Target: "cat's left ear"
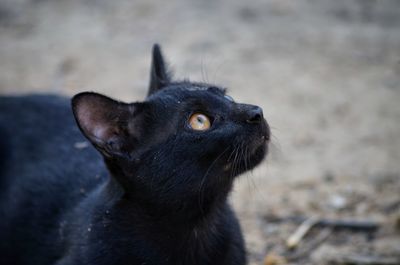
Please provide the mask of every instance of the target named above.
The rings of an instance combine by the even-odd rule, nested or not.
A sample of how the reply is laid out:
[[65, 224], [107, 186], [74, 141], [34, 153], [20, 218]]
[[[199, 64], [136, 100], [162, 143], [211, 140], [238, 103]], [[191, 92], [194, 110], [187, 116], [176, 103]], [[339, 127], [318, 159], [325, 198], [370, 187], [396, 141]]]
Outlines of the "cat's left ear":
[[170, 72], [168, 70], [163, 57], [160, 46], [158, 44], [154, 44], [152, 51], [152, 58], [150, 76], [150, 81], [149, 85], [148, 96], [149, 96], [154, 93], [166, 86], [171, 82]]
[[134, 149], [139, 137], [138, 126], [141, 115], [137, 115], [142, 103], [138, 103], [128, 104], [116, 101], [100, 94], [89, 92], [83, 92], [73, 97], [72, 102], [73, 113], [77, 123], [82, 132], [85, 136], [105, 157], [122, 156], [129, 156]]

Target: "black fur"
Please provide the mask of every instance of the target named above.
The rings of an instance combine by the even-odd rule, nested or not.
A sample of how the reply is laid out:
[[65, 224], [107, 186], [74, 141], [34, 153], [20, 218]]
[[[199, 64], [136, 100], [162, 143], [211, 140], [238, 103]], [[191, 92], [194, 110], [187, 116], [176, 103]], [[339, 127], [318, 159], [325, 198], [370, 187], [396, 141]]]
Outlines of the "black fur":
[[[239, 224], [227, 201], [234, 177], [257, 165], [265, 155], [270, 131], [259, 107], [232, 102], [223, 89], [201, 83], [173, 82], [167, 71], [159, 46], [154, 46], [149, 95], [145, 101], [130, 104], [118, 102], [99, 94], [87, 92], [79, 94], [72, 99], [72, 112], [66, 99], [54, 96], [0, 97], [0, 264], [15, 265], [129, 265], [197, 264], [242, 265], [246, 263], [245, 250]], [[211, 128], [205, 131], [195, 131], [189, 127], [188, 118], [199, 111], [211, 118]], [[96, 149], [84, 145], [87, 138]]]

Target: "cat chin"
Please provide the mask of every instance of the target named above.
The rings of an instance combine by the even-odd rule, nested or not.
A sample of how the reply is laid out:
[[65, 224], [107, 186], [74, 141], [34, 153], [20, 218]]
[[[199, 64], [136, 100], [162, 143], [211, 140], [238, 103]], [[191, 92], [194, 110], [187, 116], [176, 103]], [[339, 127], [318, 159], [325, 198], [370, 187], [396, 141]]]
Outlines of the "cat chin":
[[253, 158], [254, 160], [254, 166], [258, 165], [266, 156], [268, 152], [268, 146], [266, 142], [265, 142], [257, 148], [255, 150], [253, 154], [252, 160]]
[[258, 143], [252, 150], [247, 153], [238, 151], [238, 158], [237, 162], [233, 161], [228, 162], [223, 168], [223, 172], [235, 177], [247, 171], [251, 170], [261, 163], [266, 156], [268, 152], [268, 146], [267, 141], [264, 139]]
[[250, 156], [250, 158], [247, 167], [249, 168], [247, 169], [252, 169], [262, 162], [265, 157], [266, 157], [268, 150], [268, 146], [266, 142], [264, 141], [262, 141], [264, 142], [254, 149], [253, 150]]

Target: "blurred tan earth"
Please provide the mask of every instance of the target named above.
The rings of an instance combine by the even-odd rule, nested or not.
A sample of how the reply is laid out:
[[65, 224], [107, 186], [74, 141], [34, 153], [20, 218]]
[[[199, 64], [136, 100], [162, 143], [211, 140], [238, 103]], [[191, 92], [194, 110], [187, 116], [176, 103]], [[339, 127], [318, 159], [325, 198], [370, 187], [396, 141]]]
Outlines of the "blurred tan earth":
[[375, 234], [338, 230], [312, 249], [289, 260], [290, 264], [327, 264], [334, 261], [332, 256], [357, 254], [400, 259], [400, 233], [395, 224], [400, 218], [400, 0], [285, 0], [217, 1], [151, 0], [146, 1], [68, 0], [0, 0], [0, 94], [55, 93], [70, 96], [83, 90], [94, 90], [125, 101], [143, 100], [147, 88], [151, 45], [155, 42], [160, 43], [175, 72], [176, 77], [209, 82], [227, 87], [236, 101], [257, 104], [263, 107], [265, 115], [271, 126], [274, 137], [268, 159], [254, 171], [241, 177], [237, 182], [231, 199], [239, 215], [245, 234], [251, 264], [261, 264], [268, 253], [284, 257], [301, 253], [303, 245], [318, 235], [321, 231], [316, 228], [293, 253], [285, 249], [284, 242], [299, 224], [288, 222], [270, 223], [265, 216], [321, 216], [327, 218], [346, 218], [378, 221], [382, 226]]

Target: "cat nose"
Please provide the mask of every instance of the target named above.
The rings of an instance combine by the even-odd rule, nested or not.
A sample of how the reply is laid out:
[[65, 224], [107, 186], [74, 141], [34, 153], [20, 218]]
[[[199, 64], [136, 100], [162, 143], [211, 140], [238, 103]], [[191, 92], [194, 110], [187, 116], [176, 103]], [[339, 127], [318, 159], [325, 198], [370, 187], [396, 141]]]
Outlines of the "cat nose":
[[261, 123], [264, 117], [263, 116], [263, 112], [262, 108], [261, 108], [257, 106], [252, 106], [252, 108], [251, 109], [247, 111], [247, 117], [246, 122], [252, 124], [257, 124]]

